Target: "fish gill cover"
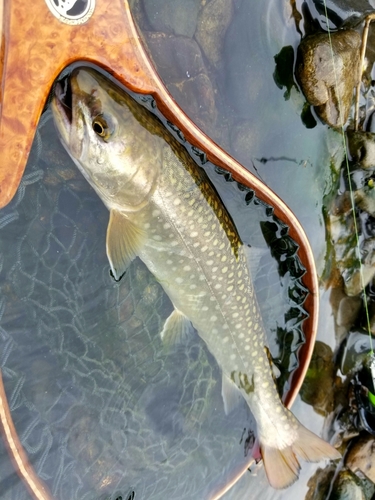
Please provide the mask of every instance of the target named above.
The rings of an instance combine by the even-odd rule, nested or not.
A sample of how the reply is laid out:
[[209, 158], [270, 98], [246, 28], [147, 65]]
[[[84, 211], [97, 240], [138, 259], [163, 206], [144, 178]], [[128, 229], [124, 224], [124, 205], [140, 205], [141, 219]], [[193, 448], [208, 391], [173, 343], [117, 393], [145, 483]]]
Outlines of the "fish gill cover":
[[[160, 285], [138, 258], [118, 284], [110, 275], [104, 244], [108, 213], [59, 144], [47, 109], [40, 123], [28, 165], [16, 197], [0, 214], [0, 281], [1, 297], [0, 320], [0, 365], [11, 411], [19, 437], [36, 472], [48, 486], [53, 496], [60, 500], [112, 500], [116, 498], [157, 499], [188, 499], [205, 498], [224, 487], [246, 463], [254, 441], [255, 423], [245, 402], [226, 417], [221, 396], [221, 374], [216, 362], [197, 334], [169, 351], [164, 350], [159, 334], [173, 307]], [[281, 392], [288, 390], [288, 377], [298, 364], [297, 351], [303, 339], [301, 324], [306, 314], [302, 306], [306, 292], [299, 279], [304, 271], [295, 253], [296, 247], [269, 207], [263, 204], [252, 191], [233, 181], [229, 174], [205, 162], [204, 167], [231, 214], [243, 241], [263, 250], [258, 253], [258, 273], [253, 278], [268, 336], [272, 355], [282, 371], [278, 386]], [[0, 490], [6, 499], [19, 500], [28, 498], [25, 488], [6, 462], [5, 451], [0, 448], [2, 469]]]

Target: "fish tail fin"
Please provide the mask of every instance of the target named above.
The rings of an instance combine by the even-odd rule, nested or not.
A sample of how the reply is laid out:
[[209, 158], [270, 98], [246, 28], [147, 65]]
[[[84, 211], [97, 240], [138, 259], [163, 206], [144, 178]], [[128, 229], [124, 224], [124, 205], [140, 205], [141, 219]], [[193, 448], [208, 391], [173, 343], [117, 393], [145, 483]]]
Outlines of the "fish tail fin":
[[265, 471], [268, 479], [271, 486], [277, 489], [286, 488], [295, 482], [298, 478], [300, 469], [300, 465], [297, 456], [308, 462], [318, 462], [324, 459], [331, 459], [333, 460], [341, 458], [340, 453], [331, 445], [310, 431], [301, 424], [299, 424], [296, 440], [290, 446], [280, 449], [261, 444], [260, 445]]

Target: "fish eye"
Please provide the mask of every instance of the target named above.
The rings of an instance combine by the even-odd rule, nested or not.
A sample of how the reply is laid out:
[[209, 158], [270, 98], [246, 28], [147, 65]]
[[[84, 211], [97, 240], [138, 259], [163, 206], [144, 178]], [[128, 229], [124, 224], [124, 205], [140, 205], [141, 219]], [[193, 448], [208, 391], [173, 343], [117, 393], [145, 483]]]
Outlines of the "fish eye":
[[103, 115], [98, 115], [93, 119], [92, 124], [93, 131], [99, 136], [106, 140], [112, 135], [114, 128], [114, 126], [110, 117], [107, 117]]

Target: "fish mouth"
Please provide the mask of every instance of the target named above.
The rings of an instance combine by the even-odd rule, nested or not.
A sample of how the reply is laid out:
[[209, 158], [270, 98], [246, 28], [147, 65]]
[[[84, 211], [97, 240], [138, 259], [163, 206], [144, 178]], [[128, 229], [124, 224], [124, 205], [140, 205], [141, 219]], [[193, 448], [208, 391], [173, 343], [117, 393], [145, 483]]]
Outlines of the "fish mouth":
[[63, 119], [64, 123], [70, 127], [72, 123], [72, 90], [69, 77], [65, 77], [65, 78], [57, 82], [55, 88], [55, 104], [58, 109], [61, 118]]

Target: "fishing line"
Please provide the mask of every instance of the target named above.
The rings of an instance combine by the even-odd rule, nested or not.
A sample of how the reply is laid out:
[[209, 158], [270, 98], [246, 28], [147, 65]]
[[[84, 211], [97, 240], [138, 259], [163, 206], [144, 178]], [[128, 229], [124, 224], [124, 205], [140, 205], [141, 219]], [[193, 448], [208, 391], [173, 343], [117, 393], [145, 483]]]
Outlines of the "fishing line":
[[[375, 358], [373, 348], [367, 295], [366, 294], [363, 273], [363, 269], [360, 254], [360, 246], [359, 235], [355, 211], [355, 202], [351, 179], [347, 149], [347, 142], [344, 129], [344, 124], [341, 122], [341, 134], [344, 151], [346, 168], [349, 187], [350, 196], [354, 225], [356, 241], [356, 252], [359, 263], [360, 282], [364, 297], [364, 305], [368, 332], [370, 345], [370, 354], [372, 359], [371, 366], [372, 377], [375, 379]], [[323, 0], [327, 26], [327, 30], [330, 46], [335, 82], [336, 87], [338, 90], [338, 81], [334, 55], [327, 9], [326, 0]], [[359, 97], [360, 81], [362, 73], [362, 57], [360, 58], [359, 83], [356, 89], [356, 102], [359, 101]], [[337, 93], [339, 112], [340, 117], [342, 118], [342, 106], [340, 93], [338, 91]], [[361, 56], [364, 56], [366, 45], [367, 35], [362, 40]], [[366, 27], [368, 31], [367, 20], [366, 22]], [[355, 119], [357, 120], [357, 114]], [[355, 126], [357, 127], [357, 121]]]

